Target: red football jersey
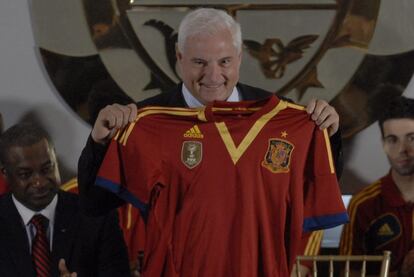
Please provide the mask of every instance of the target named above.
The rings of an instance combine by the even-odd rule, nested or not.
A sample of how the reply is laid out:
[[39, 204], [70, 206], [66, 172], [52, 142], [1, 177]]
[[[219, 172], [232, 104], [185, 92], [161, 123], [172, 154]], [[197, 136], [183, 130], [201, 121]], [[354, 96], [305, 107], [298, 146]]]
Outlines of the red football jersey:
[[116, 193], [121, 197], [139, 208], [146, 221], [146, 233], [143, 272], [145, 276], [288, 276], [295, 257], [300, 248], [303, 231], [332, 227], [347, 221], [347, 215], [342, 201], [330, 151], [329, 137], [325, 131], [320, 131], [302, 107], [285, 102], [274, 96], [263, 101], [251, 102], [217, 102], [203, 109], [195, 109], [152, 107], [140, 110], [137, 120], [115, 138], [110, 145], [97, 177], [96, 184]]
[[[383, 251], [388, 250], [392, 252], [391, 266], [390, 271], [398, 271], [402, 265], [404, 258], [414, 246], [414, 236], [413, 225], [414, 205], [405, 201], [402, 196], [390, 173], [376, 182], [362, 190], [353, 196], [350, 202], [349, 207], [350, 222], [345, 227], [341, 237], [340, 250], [341, 254], [348, 255], [361, 255], [365, 254], [376, 255], [382, 255]], [[378, 274], [379, 268], [378, 266], [369, 273]]]

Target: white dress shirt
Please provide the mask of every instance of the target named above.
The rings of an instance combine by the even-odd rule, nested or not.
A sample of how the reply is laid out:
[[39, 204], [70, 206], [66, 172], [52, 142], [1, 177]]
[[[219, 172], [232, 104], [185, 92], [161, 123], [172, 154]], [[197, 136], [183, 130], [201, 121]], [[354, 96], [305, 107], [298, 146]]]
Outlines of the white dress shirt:
[[54, 220], [57, 201], [58, 196], [56, 195], [52, 200], [49, 205], [42, 210], [37, 212], [31, 210], [22, 204], [12, 195], [12, 199], [22, 219], [25, 226], [29, 242], [29, 249], [31, 253], [32, 241], [36, 233], [36, 228], [29, 222], [35, 214], [41, 214], [46, 217], [49, 221], [49, 225], [47, 229], [47, 235], [49, 240], [50, 250], [52, 250]]
[[[183, 96], [186, 103], [190, 108], [195, 108], [205, 106], [197, 99], [196, 99], [186, 87], [183, 83], [182, 90]], [[236, 86], [235, 86], [231, 94], [226, 101], [231, 102], [236, 102], [241, 101], [241, 98]]]

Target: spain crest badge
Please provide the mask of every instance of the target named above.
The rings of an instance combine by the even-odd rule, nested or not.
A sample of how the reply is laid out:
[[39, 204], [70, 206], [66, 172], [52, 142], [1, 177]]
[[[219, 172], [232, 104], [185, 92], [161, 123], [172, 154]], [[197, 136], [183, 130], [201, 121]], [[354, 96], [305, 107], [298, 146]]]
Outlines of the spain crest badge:
[[292, 153], [294, 148], [293, 144], [285, 140], [273, 138], [269, 139], [269, 143], [267, 151], [261, 164], [273, 173], [285, 173], [289, 172], [289, 167]]

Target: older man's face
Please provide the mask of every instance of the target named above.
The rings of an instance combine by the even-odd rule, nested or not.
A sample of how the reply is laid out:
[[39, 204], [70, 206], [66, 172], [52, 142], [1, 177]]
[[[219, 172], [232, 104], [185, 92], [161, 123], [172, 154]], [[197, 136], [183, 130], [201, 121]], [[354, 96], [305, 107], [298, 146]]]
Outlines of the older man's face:
[[180, 68], [183, 81], [185, 85], [195, 97], [203, 104], [207, 104], [215, 100], [226, 100], [230, 95], [239, 78], [239, 70], [241, 62], [241, 52], [233, 44], [231, 33], [226, 29], [214, 35], [204, 35], [202, 34], [189, 37], [185, 43], [183, 53], [177, 51], [177, 60]]

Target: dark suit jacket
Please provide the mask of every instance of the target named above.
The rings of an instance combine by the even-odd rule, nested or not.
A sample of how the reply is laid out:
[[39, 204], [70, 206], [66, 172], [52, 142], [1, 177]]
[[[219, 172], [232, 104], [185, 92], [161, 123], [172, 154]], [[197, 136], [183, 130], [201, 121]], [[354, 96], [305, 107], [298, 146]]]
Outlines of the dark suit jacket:
[[[115, 212], [103, 217], [90, 218], [83, 216], [80, 212], [77, 195], [70, 193], [59, 191], [55, 217], [52, 256], [52, 276], [59, 276], [58, 269], [58, 260], [63, 257], [70, 272], [77, 272], [79, 277], [84, 276], [90, 277], [95, 276], [130, 276], [126, 247], [120, 230]], [[35, 276], [30, 253], [28, 240], [26, 231], [20, 216], [12, 200], [10, 193], [0, 197], [0, 277], [31, 277]]]
[[[86, 145], [81, 154], [78, 164], [78, 183], [80, 196], [81, 206], [85, 213], [91, 215], [102, 215], [123, 204], [123, 201], [114, 194], [94, 185], [96, 176], [103, 159], [106, 152], [106, 147], [96, 143], [89, 137]], [[188, 107], [182, 94], [182, 83], [179, 86], [168, 92], [149, 98], [137, 103], [138, 108], [149, 106], [184, 107]], [[269, 97], [273, 93], [258, 88], [238, 83], [237, 88], [240, 93], [243, 100], [258, 100]], [[339, 176], [342, 170], [342, 161], [341, 142], [340, 131], [331, 137], [332, 151], [334, 156], [337, 175]], [[285, 100], [291, 101], [282, 97]]]

